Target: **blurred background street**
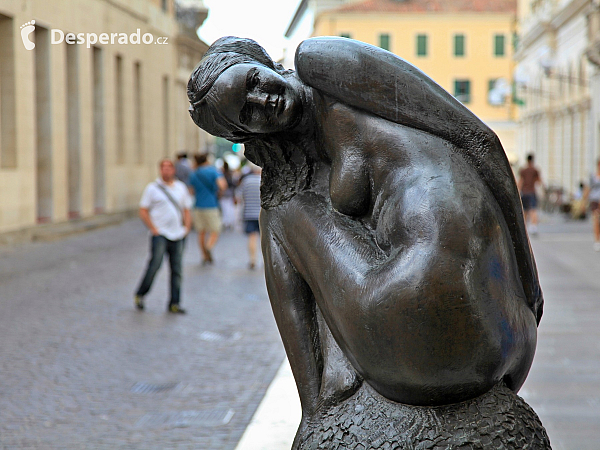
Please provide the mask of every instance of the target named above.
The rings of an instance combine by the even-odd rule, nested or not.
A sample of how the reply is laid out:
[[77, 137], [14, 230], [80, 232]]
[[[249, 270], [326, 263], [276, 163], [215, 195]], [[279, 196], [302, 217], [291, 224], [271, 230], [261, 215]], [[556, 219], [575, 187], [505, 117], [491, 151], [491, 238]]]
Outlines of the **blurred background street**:
[[591, 225], [590, 221], [565, 221], [564, 215], [542, 216], [539, 235], [531, 239], [545, 300], [544, 316], [538, 329], [538, 344], [532, 369], [520, 393], [537, 412], [548, 432], [554, 450], [595, 450], [600, 448], [598, 429], [600, 422], [600, 276], [600, 254], [594, 251], [592, 246]]

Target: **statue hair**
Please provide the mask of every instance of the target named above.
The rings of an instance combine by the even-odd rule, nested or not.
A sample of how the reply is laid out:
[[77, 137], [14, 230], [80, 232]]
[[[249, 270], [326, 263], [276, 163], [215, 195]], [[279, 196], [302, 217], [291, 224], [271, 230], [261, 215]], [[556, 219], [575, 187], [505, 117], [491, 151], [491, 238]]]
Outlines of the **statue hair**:
[[240, 64], [262, 65], [285, 77], [293, 76], [294, 72], [273, 61], [264, 49], [255, 40], [228, 36], [219, 39], [212, 44], [205, 55], [192, 73], [187, 88], [188, 97], [191, 105], [190, 114], [195, 123], [205, 131], [233, 142], [245, 144], [245, 155], [252, 162], [263, 168], [262, 176], [261, 197], [263, 207], [275, 206], [289, 198], [310, 185], [314, 160], [311, 142], [309, 136], [289, 132], [266, 134], [251, 133], [230, 121], [221, 113], [211, 92], [212, 87], [221, 74], [231, 67]]

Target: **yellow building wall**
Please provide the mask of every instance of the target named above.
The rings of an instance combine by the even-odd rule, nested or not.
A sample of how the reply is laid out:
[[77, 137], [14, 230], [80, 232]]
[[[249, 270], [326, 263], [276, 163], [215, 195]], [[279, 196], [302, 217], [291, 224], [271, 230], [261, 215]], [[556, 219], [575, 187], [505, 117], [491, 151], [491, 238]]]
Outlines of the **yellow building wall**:
[[[512, 56], [513, 52], [512, 37], [515, 24], [514, 17], [509, 14], [466, 13], [456, 14], [416, 14], [344, 13], [326, 12], [318, 17], [315, 24], [314, 36], [339, 36], [347, 32], [354, 39], [378, 46], [380, 33], [390, 34], [390, 51], [400, 56], [419, 68], [449, 92], [454, 93], [454, 79], [467, 79], [471, 81], [471, 101], [465, 105], [484, 121], [488, 122], [513, 120], [514, 112], [509, 100], [504, 106], [491, 106], [488, 101], [488, 84], [491, 79], [504, 78], [510, 82], [513, 68]], [[465, 57], [454, 56], [454, 34], [465, 34]], [[428, 52], [426, 57], [418, 57], [416, 40], [418, 34], [426, 34], [428, 38]], [[503, 34], [505, 38], [505, 54], [502, 58], [494, 56], [494, 38], [495, 34]]]

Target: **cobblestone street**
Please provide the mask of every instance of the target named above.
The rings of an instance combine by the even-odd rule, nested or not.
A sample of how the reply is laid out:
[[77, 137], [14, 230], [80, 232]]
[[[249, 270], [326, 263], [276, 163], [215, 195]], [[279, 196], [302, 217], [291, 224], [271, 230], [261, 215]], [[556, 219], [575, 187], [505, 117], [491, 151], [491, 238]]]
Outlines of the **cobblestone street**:
[[189, 312], [184, 316], [166, 314], [168, 271], [165, 262], [146, 301], [146, 311], [140, 313], [133, 309], [133, 293], [145, 267], [148, 250], [147, 234], [139, 220], [49, 243], [36, 243], [0, 250], [0, 331], [0, 448], [72, 449], [155, 448], [234, 449], [285, 355], [268, 302], [262, 269], [252, 272], [247, 269], [246, 239], [239, 233], [224, 233], [215, 250], [216, 264], [208, 267], [201, 267], [195, 236], [188, 240], [184, 257], [183, 305]]

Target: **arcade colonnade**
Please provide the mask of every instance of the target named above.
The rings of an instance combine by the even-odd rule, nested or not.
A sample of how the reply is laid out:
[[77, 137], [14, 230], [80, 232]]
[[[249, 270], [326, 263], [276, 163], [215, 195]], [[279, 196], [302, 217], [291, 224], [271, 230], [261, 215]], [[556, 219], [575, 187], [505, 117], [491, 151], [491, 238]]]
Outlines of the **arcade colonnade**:
[[[186, 84], [194, 65], [206, 51], [207, 46], [196, 37], [195, 31], [207, 15], [207, 10], [191, 10], [192, 21], [177, 20], [190, 11], [182, 11], [173, 1], [151, 0], [132, 2], [121, 0], [31, 0], [27, 2], [7, 0], [0, 7], [0, 233], [32, 227], [42, 223], [55, 223], [107, 213], [117, 213], [135, 209], [145, 184], [157, 176], [157, 162], [163, 156], [173, 157], [180, 150], [195, 152], [207, 144], [209, 137], [192, 123], [187, 112]], [[78, 44], [59, 43], [61, 33], [71, 33], [128, 35], [127, 44], [114, 41]], [[138, 28], [140, 36], [153, 37], [153, 44], [135, 43]], [[36, 44], [34, 49], [26, 49], [26, 39]]]

